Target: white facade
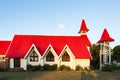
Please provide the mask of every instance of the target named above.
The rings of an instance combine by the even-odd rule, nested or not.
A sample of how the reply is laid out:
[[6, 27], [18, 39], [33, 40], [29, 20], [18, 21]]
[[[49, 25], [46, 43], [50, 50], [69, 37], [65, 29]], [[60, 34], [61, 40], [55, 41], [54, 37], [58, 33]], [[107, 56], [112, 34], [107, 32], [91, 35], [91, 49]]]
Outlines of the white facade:
[[83, 69], [87, 67], [87, 68], [90, 67], [90, 59], [76, 59], [76, 65], [81, 65], [79, 66], [83, 67]]
[[[25, 58], [20, 58], [20, 68], [24, 68], [22, 69], [27, 70], [27, 65], [33, 65], [34, 66], [39, 65], [43, 66], [45, 64], [54, 65], [52, 64], [57, 64], [58, 66], [58, 67], [62, 65], [64, 65], [68, 66], [72, 69], [75, 70], [76, 66], [79, 65], [84, 68], [87, 67], [91, 66], [90, 65], [90, 59], [76, 59], [75, 57], [67, 45], [65, 46], [63, 50], [58, 57], [58, 55], [57, 55], [55, 51], [50, 44], [48, 47], [48, 50], [47, 48], [43, 56], [41, 56], [36, 47], [34, 46], [36, 45], [32, 45], [30, 49], [26, 55]], [[38, 61], [34, 62], [30, 61], [30, 56], [32, 53], [32, 51], [35, 51], [38, 56]], [[51, 51], [54, 57], [54, 61], [46, 61], [46, 57], [49, 51]], [[62, 56], [63, 56], [65, 52], [67, 52], [70, 58], [70, 60], [68, 61], [62, 61]], [[10, 58], [10, 68], [14, 68], [14, 58]]]

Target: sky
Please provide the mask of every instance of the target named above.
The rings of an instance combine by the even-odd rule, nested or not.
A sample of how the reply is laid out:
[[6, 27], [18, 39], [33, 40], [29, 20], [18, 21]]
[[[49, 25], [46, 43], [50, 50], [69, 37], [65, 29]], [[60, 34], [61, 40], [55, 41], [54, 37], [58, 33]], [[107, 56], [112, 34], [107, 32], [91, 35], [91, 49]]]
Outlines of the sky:
[[115, 41], [111, 43], [111, 47], [116, 47], [114, 46], [120, 45], [120, 0], [0, 0], [0, 40], [12, 40], [15, 34], [23, 34], [42, 35], [67, 35], [72, 36], [76, 35], [77, 36], [79, 35], [78, 32], [79, 31], [82, 19], [85, 19], [87, 27], [89, 28], [89, 32], [87, 33], [89, 38], [92, 43], [97, 43], [97, 42], [100, 38], [105, 27], [108, 31], [111, 37], [115, 39]]

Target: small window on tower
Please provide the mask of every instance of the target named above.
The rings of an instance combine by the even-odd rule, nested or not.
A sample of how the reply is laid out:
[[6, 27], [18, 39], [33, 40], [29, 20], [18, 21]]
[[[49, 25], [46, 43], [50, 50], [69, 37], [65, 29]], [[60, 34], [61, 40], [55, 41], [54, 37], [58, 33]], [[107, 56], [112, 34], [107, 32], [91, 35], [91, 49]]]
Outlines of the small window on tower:
[[6, 59], [4, 58], [6, 57], [2, 57], [2, 60]]

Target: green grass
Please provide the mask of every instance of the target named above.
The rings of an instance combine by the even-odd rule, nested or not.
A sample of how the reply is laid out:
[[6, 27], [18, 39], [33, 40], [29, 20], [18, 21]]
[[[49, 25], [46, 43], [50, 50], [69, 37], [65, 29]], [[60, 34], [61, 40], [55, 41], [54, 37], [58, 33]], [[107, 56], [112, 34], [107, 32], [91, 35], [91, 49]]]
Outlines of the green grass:
[[44, 72], [0, 72], [0, 80], [120, 80], [120, 71], [107, 72], [99, 71], [46, 71]]

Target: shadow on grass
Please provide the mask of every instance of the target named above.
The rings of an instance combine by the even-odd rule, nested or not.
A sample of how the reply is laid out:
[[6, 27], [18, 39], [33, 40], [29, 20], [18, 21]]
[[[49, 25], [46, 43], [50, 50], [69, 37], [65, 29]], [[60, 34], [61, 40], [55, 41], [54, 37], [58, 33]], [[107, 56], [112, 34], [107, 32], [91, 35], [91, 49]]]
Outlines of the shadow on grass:
[[10, 78], [6, 77], [8, 78], [0, 78], [0, 80], [10, 80]]
[[98, 79], [99, 75], [94, 71], [82, 71], [81, 74], [81, 79], [79, 80], [94, 80]]

